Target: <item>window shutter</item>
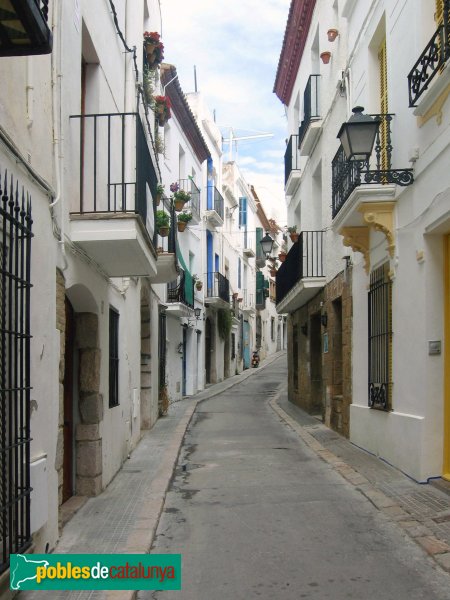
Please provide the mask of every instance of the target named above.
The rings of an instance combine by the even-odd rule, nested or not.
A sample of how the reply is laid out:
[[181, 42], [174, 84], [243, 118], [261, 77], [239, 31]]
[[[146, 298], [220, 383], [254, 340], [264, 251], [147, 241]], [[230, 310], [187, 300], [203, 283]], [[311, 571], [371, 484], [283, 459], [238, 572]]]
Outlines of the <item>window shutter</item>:
[[263, 273], [260, 271], [256, 271], [256, 308], [260, 309], [265, 307], [265, 293], [264, 295], [265, 282]]
[[256, 231], [256, 259], [260, 259], [264, 258], [260, 242], [263, 237], [263, 228], [257, 226]]
[[245, 197], [240, 197], [239, 200], [239, 227], [246, 227], [247, 223], [247, 198]]
[[[380, 84], [380, 114], [388, 114], [388, 97], [387, 74], [386, 38], [384, 39], [380, 47], [378, 52]], [[381, 168], [385, 171], [388, 167], [388, 155], [387, 151], [388, 129], [388, 122], [384, 119], [380, 125], [380, 139], [382, 148], [381, 153]]]

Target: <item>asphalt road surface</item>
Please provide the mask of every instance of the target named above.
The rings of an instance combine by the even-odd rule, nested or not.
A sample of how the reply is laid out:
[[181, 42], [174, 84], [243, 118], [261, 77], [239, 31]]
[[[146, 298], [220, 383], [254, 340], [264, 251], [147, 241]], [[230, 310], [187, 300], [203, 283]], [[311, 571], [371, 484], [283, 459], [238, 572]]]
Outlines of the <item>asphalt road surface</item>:
[[286, 360], [285, 356], [237, 386], [222, 394], [199, 404], [186, 436], [177, 471], [168, 494], [152, 552], [157, 553], [182, 553], [182, 591], [147, 591], [138, 593], [139, 600], [247, 600], [252, 599], [307, 600], [397, 600], [450, 600], [450, 579], [419, 547], [326, 463], [321, 460], [279, 418], [267, 403], [287, 377]]

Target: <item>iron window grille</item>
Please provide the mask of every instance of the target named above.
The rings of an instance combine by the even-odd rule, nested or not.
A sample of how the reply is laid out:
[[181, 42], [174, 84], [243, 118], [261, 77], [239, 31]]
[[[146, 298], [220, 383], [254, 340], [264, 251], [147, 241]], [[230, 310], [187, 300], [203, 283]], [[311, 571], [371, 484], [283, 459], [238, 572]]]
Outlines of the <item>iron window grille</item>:
[[300, 158], [298, 150], [299, 146], [299, 135], [291, 135], [288, 143], [286, 149], [284, 158], [285, 170], [285, 186], [289, 179], [290, 175], [293, 170], [300, 170]]
[[109, 314], [109, 407], [111, 408], [119, 405], [119, 313], [114, 309], [110, 307]]
[[392, 295], [392, 283], [389, 276], [389, 263], [387, 262], [372, 272], [370, 278], [370, 284], [368, 296], [368, 309], [369, 365], [368, 402], [370, 407], [387, 411], [391, 410], [392, 404]]
[[303, 100], [303, 119], [300, 125], [299, 130], [298, 147], [300, 148], [303, 140], [311, 122], [321, 119], [319, 103], [319, 84], [321, 75], [317, 74], [309, 76], [307, 84], [304, 91]]
[[0, 573], [8, 569], [11, 554], [24, 552], [31, 544], [30, 507], [30, 393], [31, 389], [30, 366], [30, 305], [31, 289], [30, 266], [32, 229], [31, 202], [29, 198], [25, 199], [25, 191], [19, 199], [18, 185], [11, 176], [8, 193], [8, 176], [5, 170], [3, 190], [0, 179], [0, 228], [2, 241], [0, 255], [1, 275], [0, 298], [0, 460]]

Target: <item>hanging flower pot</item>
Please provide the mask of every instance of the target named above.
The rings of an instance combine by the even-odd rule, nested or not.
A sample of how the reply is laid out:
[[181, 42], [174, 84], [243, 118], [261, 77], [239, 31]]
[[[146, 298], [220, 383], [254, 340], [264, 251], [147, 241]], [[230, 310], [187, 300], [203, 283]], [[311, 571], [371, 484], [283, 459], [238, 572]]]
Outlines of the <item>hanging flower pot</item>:
[[280, 262], [284, 262], [286, 258], [287, 254], [286, 252], [280, 252], [278, 256], [278, 257], [280, 261]]
[[144, 38], [144, 48], [147, 58], [147, 62], [149, 66], [161, 63], [164, 57], [164, 46], [160, 39], [160, 34], [157, 32], [150, 32], [146, 31], [143, 36]]
[[331, 52], [327, 51], [325, 51], [321, 53], [320, 56], [321, 59], [324, 64], [328, 64], [330, 60], [331, 56]]
[[328, 41], [330, 42], [334, 42], [338, 35], [338, 30], [334, 28], [330, 28], [327, 32]]
[[154, 107], [155, 116], [160, 126], [164, 126], [167, 121], [171, 118], [171, 104], [169, 98], [166, 96], [155, 96], [154, 99], [155, 104]]
[[169, 234], [169, 227], [160, 227], [158, 230], [159, 235], [162, 237], [167, 237]]
[[185, 228], [186, 230], [187, 223], [182, 221], [177, 221], [177, 226], [178, 232], [184, 232]]
[[271, 277], [275, 277], [277, 272], [277, 270], [275, 269], [270, 269], [270, 273]]
[[177, 225], [178, 223], [178, 231], [182, 233], [185, 229], [187, 225], [192, 219], [192, 213], [188, 212], [183, 212], [178, 215]]
[[174, 199], [174, 201], [173, 202], [175, 211], [178, 212], [182, 211], [184, 207], [185, 201], [180, 199]]
[[203, 286], [203, 285], [202, 281], [198, 280], [197, 280], [195, 284], [195, 286], [197, 290], [197, 291], [201, 291]]
[[161, 237], [166, 237], [169, 235], [170, 225], [170, 218], [169, 214], [159, 209], [156, 213], [156, 217], [155, 222], [157, 231]]

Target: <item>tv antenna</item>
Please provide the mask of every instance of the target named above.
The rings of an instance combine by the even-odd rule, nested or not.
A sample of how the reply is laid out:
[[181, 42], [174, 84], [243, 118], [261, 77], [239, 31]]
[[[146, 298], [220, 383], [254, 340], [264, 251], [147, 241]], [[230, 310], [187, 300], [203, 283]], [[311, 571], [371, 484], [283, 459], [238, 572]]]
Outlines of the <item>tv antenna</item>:
[[228, 130], [228, 137], [224, 137], [222, 134], [222, 143], [229, 143], [229, 161], [233, 161], [233, 146], [234, 144], [237, 153], [237, 143], [240, 141], [246, 141], [259, 139], [264, 138], [269, 138], [273, 137], [274, 133], [261, 132], [254, 130], [246, 130], [242, 129], [239, 131], [250, 132], [254, 132], [249, 135], [236, 135], [233, 126], [223, 126], [221, 127]]

